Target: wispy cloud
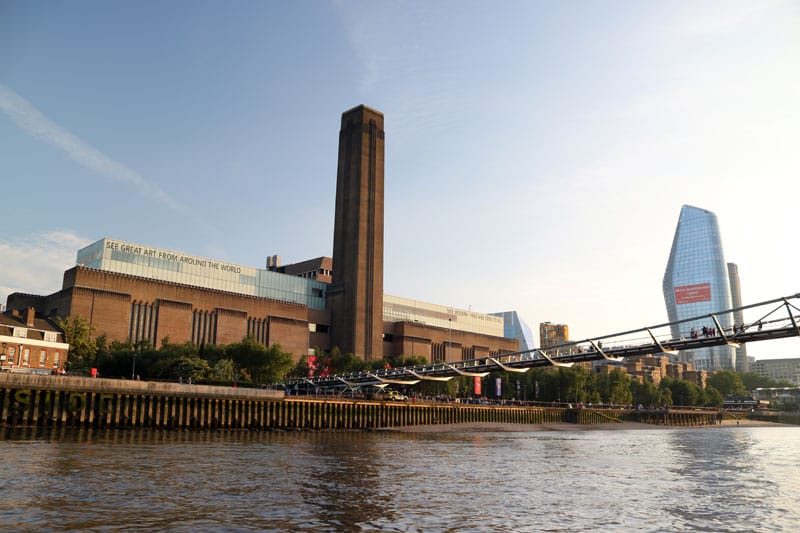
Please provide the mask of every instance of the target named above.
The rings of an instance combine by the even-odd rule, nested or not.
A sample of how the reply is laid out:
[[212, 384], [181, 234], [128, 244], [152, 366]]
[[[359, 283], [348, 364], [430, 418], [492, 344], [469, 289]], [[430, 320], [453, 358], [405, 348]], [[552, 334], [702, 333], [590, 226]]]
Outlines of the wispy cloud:
[[28, 134], [47, 143], [60, 150], [77, 163], [104, 177], [131, 185], [144, 194], [181, 213], [187, 213], [188, 209], [170, 196], [160, 188], [147, 180], [137, 172], [110, 158], [86, 142], [49, 119], [28, 101], [4, 85], [0, 83], [0, 109]]
[[21, 236], [14, 240], [0, 240], [0, 271], [3, 279], [0, 283], [0, 304], [5, 304], [8, 295], [14, 292], [20, 292], [36, 294], [48, 294], [59, 290], [64, 271], [75, 264], [76, 251], [89, 243], [90, 240], [76, 234], [64, 231], [50, 231]]
[[737, 0], [733, 1], [695, 3], [689, 15], [680, 26], [682, 30], [690, 33], [709, 34], [733, 29], [756, 18], [765, 12], [785, 3], [783, 0], [762, 0], [758, 2], [753, 2], [749, 0]]

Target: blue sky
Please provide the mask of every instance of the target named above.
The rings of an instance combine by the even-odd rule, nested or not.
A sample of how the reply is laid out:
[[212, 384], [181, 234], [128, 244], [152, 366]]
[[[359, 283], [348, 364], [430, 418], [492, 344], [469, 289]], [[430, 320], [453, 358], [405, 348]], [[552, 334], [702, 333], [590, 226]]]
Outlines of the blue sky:
[[[386, 114], [385, 291], [391, 294], [486, 312], [514, 309], [535, 329], [541, 321], [569, 323], [573, 339], [666, 322], [661, 284], [680, 207], [688, 203], [717, 213], [727, 261], [738, 263], [745, 304], [799, 292], [797, 226], [800, 163], [800, 4], [793, 2], [335, 2], [37, 2], [6, 0], [0, 4], [0, 168], [4, 229], [0, 238], [0, 302], [11, 292], [49, 293], [60, 288], [63, 271], [74, 264], [76, 249], [105, 236], [260, 267], [268, 255], [280, 254], [284, 263], [331, 254], [338, 132], [342, 112], [362, 102]], [[800, 339], [789, 342], [752, 344], [749, 353], [758, 357], [800, 356]]]

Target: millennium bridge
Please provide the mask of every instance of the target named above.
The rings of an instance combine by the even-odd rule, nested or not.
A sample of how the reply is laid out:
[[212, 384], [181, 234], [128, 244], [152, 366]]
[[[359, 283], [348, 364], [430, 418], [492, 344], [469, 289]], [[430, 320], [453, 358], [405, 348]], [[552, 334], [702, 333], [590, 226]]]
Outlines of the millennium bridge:
[[[481, 422], [528, 424], [563, 423], [586, 424], [618, 423], [625, 421], [688, 426], [718, 424], [720, 413], [716, 410], [677, 409], [646, 411], [627, 409], [580, 408], [539, 404], [481, 405], [417, 401], [409, 402], [347, 399], [345, 394], [314, 396], [284, 396], [284, 387], [303, 386], [333, 392], [365, 386], [385, 387], [391, 384], [412, 385], [425, 380], [446, 381], [460, 375], [484, 376], [493, 371], [524, 372], [538, 366], [569, 366], [578, 362], [598, 360], [620, 361], [629, 357], [800, 336], [798, 294], [726, 311], [542, 349], [497, 354], [469, 361], [437, 362], [427, 365], [301, 379], [287, 382], [279, 389], [259, 389], [82, 377], [0, 373], [0, 428], [61, 431], [70, 428], [126, 429], [271, 430], [380, 429], [406, 426]], [[742, 311], [745, 321], [730, 325], [730, 314]], [[708, 322], [705, 334], [698, 334], [692, 326]]]
[[[501, 353], [475, 359], [448, 362], [439, 361], [424, 365], [348, 373], [289, 380], [285, 386], [300, 389], [354, 388], [369, 386], [382, 388], [392, 385], [414, 385], [422, 381], [447, 381], [458, 375], [484, 377], [493, 371], [502, 371], [523, 373], [534, 367], [555, 366], [570, 367], [576, 363], [598, 360], [621, 362], [626, 358], [655, 354], [674, 354], [680, 351], [726, 345], [737, 347], [744, 343], [779, 339], [800, 336], [800, 310], [798, 306], [799, 294], [778, 298], [714, 313], [559, 345], [522, 351]], [[735, 325], [730, 318], [741, 313], [743, 322]], [[696, 330], [692, 325], [700, 323], [708, 324]], [[672, 331], [680, 331], [676, 339]]]

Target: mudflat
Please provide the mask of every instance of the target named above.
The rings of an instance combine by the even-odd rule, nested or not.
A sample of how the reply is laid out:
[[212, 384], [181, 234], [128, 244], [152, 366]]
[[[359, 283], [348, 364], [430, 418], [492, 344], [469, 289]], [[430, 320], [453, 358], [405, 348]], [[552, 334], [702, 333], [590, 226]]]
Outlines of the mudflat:
[[[630, 422], [594, 424], [545, 423], [539, 424], [524, 424], [479, 422], [475, 423], [464, 423], [429, 425], [418, 425], [390, 428], [384, 430], [408, 433], [454, 433], [477, 432], [529, 432], [552, 431], [637, 430], [672, 429], [685, 426], [669, 426]], [[787, 427], [783, 424], [754, 420], [743, 419], [741, 420], [723, 420], [722, 424], [688, 427], [689, 429], [704, 430], [712, 430], [727, 427]]]

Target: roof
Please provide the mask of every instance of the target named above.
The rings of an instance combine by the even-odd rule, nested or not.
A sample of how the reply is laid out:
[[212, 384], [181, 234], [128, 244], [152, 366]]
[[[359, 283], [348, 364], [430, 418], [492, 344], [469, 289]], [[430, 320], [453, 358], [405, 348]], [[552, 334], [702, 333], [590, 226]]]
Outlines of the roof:
[[33, 322], [33, 326], [28, 326], [25, 319], [24, 312], [17, 312], [21, 316], [15, 316], [15, 311], [6, 311], [0, 315], [0, 335], [13, 336], [13, 328], [27, 328], [28, 332], [26, 338], [31, 339], [44, 340], [44, 331], [57, 333], [63, 337], [62, 330], [51, 321], [49, 319], [36, 317]]

